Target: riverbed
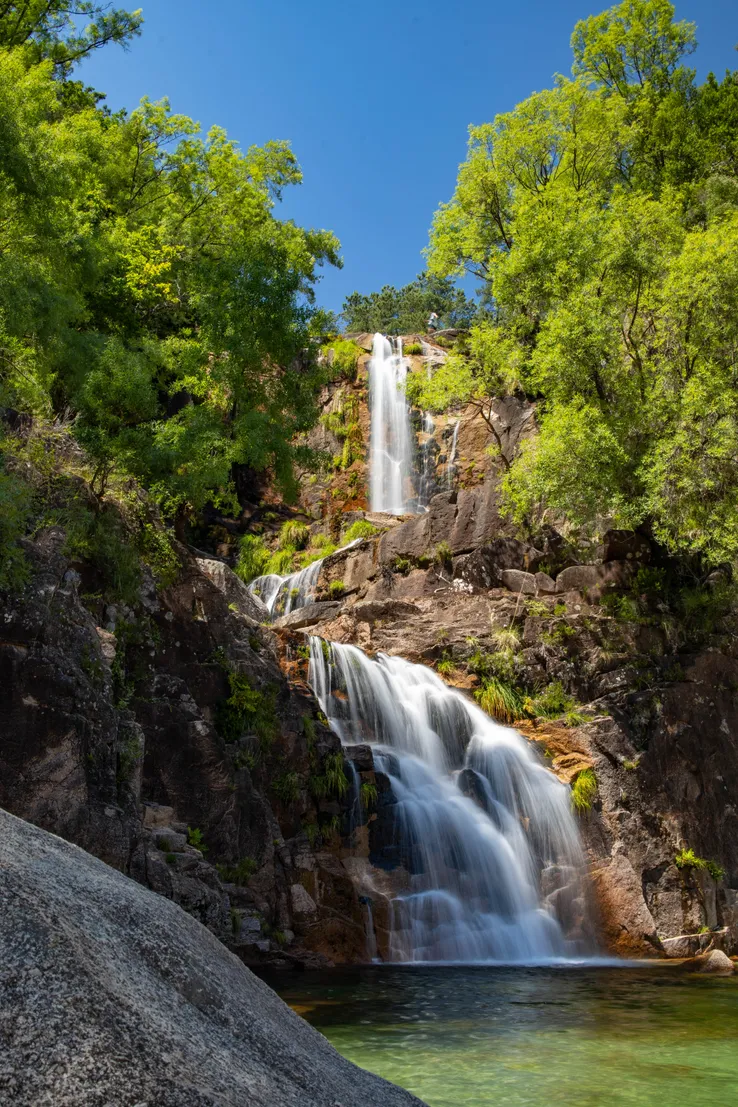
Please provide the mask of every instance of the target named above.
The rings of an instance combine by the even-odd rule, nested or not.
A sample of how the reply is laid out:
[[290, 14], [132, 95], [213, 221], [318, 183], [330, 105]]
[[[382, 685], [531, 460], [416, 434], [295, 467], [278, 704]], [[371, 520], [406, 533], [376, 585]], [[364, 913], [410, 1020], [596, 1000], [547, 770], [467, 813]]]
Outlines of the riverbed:
[[728, 979], [700, 977], [671, 966], [639, 967], [542, 967], [538, 968], [367, 966], [268, 977], [269, 983], [348, 1059], [412, 1091], [431, 1107], [536, 1107], [560, 1104], [576, 1107], [730, 1107], [738, 1103], [738, 975]]

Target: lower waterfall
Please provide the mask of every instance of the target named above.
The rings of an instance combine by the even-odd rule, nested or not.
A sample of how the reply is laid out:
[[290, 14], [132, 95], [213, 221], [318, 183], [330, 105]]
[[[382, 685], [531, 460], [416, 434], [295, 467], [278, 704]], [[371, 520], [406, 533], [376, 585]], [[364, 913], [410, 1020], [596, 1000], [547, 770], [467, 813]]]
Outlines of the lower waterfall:
[[[325, 558], [321, 557], [310, 563], [307, 567], [285, 576], [273, 573], [258, 576], [248, 584], [248, 590], [263, 602], [271, 616], [287, 614], [314, 601], [321, 569]], [[363, 539], [356, 539], [333, 552], [339, 554], [358, 544]]]
[[402, 877], [389, 905], [389, 959], [393, 961], [440, 962], [536, 962], [582, 955], [589, 947], [583, 858], [567, 787], [539, 762], [532, 748], [518, 732], [498, 724], [427, 668], [381, 653], [373, 661], [357, 647], [310, 638], [310, 683], [330, 724], [344, 745], [370, 743], [376, 771], [386, 774], [391, 789], [398, 872]]

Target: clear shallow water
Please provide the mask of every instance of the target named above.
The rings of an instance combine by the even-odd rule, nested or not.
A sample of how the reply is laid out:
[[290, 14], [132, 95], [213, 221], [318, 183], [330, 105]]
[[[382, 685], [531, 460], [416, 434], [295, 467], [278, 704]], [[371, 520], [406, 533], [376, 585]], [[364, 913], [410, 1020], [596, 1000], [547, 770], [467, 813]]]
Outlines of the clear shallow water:
[[738, 976], [728, 979], [686, 976], [673, 968], [582, 968], [400, 967], [376, 966], [268, 978], [270, 984], [347, 1058], [405, 1087], [434, 1107], [537, 1107], [560, 1104], [575, 1107], [733, 1107], [738, 1104]]

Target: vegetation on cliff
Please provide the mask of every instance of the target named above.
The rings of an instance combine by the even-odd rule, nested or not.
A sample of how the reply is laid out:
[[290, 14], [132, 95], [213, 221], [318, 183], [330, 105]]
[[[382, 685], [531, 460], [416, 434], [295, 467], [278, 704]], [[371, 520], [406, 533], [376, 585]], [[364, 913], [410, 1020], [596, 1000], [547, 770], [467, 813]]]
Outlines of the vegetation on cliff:
[[482, 284], [487, 313], [472, 329], [465, 356], [453, 355], [431, 382], [417, 381], [417, 397], [427, 408], [519, 390], [539, 400], [540, 435], [525, 445], [504, 480], [508, 511], [519, 520], [538, 521], [548, 507], [575, 525], [594, 530], [604, 517], [623, 527], [649, 523], [655, 536], [675, 552], [699, 553], [714, 564], [738, 555], [736, 348], [738, 340], [738, 74], [729, 72], [721, 82], [712, 75], [700, 86], [684, 60], [695, 47], [694, 25], [676, 21], [670, 0], [629, 0], [577, 24], [573, 35], [574, 71], [492, 122], [470, 128], [468, 156], [460, 168], [455, 196], [435, 214], [428, 257], [430, 272], [442, 278], [472, 273]]

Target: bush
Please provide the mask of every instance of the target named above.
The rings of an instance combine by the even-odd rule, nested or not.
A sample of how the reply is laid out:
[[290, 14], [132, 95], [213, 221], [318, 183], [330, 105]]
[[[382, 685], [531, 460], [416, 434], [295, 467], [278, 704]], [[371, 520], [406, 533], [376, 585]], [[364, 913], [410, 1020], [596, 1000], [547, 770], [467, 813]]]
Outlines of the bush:
[[411, 342], [403, 347], [403, 353], [408, 356], [419, 355], [423, 354], [423, 348], [421, 343], [417, 342]]
[[590, 811], [597, 792], [597, 785], [596, 776], [593, 769], [588, 768], [579, 772], [572, 786], [571, 795], [572, 806], [579, 815]]
[[19, 544], [19, 540], [24, 534], [31, 508], [31, 491], [29, 486], [14, 474], [0, 471], [0, 591], [20, 587], [28, 577], [28, 570], [23, 551]]
[[694, 851], [688, 847], [679, 851], [675, 857], [675, 864], [680, 869], [693, 869], [707, 871], [712, 878], [717, 881], [724, 879], [725, 873], [724, 869], [715, 862], [701, 858], [695, 855]]
[[208, 849], [203, 840], [203, 832], [198, 828], [192, 828], [188, 826], [187, 831], [187, 836], [188, 844], [202, 853], [206, 853]]
[[216, 725], [220, 734], [226, 742], [236, 742], [248, 731], [256, 734], [263, 749], [267, 748], [278, 734], [279, 726], [275, 710], [276, 689], [273, 685], [262, 691], [252, 688], [247, 677], [228, 669], [228, 679], [230, 690], [230, 696], [216, 708]]
[[274, 792], [282, 803], [288, 806], [295, 803], [299, 797], [300, 791], [300, 787], [298, 774], [293, 771], [289, 771], [283, 773], [275, 779], [272, 786]]
[[352, 524], [343, 535], [342, 542], [347, 544], [358, 539], [370, 538], [379, 533], [379, 529], [364, 519], [359, 519]]
[[442, 566], [451, 566], [453, 555], [451, 548], [447, 542], [441, 541], [435, 548], [433, 552], [433, 560], [434, 564]]
[[240, 886], [244, 886], [248, 884], [250, 877], [257, 871], [258, 866], [255, 860], [250, 857], [242, 857], [235, 865], [231, 865], [224, 863], [220, 863], [216, 865], [217, 870], [222, 881]]
[[481, 689], [476, 692], [475, 696], [481, 708], [488, 714], [501, 723], [513, 723], [524, 714], [524, 698], [519, 689], [496, 676], [491, 675], [485, 678]]
[[284, 523], [280, 529], [278, 544], [280, 550], [291, 549], [293, 553], [295, 550], [302, 550], [307, 546], [310, 540], [310, 531], [308, 527], [305, 523], [295, 520], [289, 520]]
[[359, 359], [363, 352], [360, 347], [350, 340], [340, 338], [323, 346], [321, 352], [330, 362], [332, 379], [341, 378], [350, 381], [355, 380], [357, 372]]
[[363, 782], [360, 788], [360, 801], [362, 806], [367, 810], [375, 807], [377, 803], [378, 795], [376, 784], [371, 782]]
[[246, 534], [241, 540], [238, 560], [234, 570], [242, 580], [247, 583], [266, 573], [269, 560], [271, 555], [263, 540], [260, 536]]
[[332, 599], [337, 599], [343, 596], [345, 591], [345, 586], [343, 581], [339, 580], [330, 581], [329, 588], [329, 593]]

